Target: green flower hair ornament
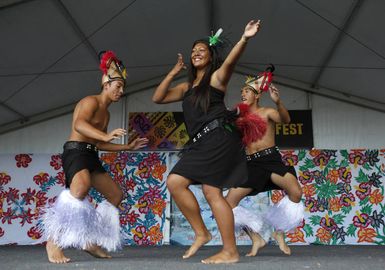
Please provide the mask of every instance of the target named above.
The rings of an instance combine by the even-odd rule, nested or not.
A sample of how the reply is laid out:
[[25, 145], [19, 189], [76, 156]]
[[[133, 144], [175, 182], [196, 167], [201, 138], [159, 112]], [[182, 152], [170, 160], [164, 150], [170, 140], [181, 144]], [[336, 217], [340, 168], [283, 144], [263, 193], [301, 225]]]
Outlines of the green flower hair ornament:
[[223, 30], [222, 28], [219, 28], [215, 34], [216, 35], [209, 36], [209, 46], [215, 46], [219, 43], [217, 42], [222, 42], [219, 38], [220, 35], [222, 34]]

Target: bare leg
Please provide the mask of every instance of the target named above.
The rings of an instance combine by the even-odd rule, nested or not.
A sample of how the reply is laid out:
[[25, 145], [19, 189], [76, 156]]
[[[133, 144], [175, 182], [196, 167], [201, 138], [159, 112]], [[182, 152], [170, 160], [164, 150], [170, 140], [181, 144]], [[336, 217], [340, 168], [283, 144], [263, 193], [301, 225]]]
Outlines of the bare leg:
[[[112, 180], [112, 178], [106, 173], [95, 173], [91, 175], [92, 182], [92, 186], [104, 196], [107, 200], [109, 202], [116, 207], [119, 205], [123, 197], [123, 194], [118, 184]], [[95, 245], [86, 248], [85, 251], [91, 255], [97, 258], [104, 258], [108, 259], [112, 257], [99, 246]]]
[[[295, 176], [289, 173], [286, 173], [283, 177], [273, 173], [271, 177], [273, 183], [284, 189], [284, 190], [287, 194], [289, 198], [292, 202], [299, 203], [301, 199], [302, 194], [302, 190]], [[286, 243], [284, 237], [284, 232], [273, 232], [272, 236], [275, 238], [279, 245], [279, 247], [283, 253], [287, 255], [291, 255], [291, 251], [289, 247]]]
[[108, 173], [96, 173], [92, 174], [92, 186], [106, 198], [108, 202], [109, 202], [116, 207], [118, 207], [121, 202], [123, 198], [123, 193], [119, 185], [115, 182], [113, 180], [109, 175]]
[[[232, 208], [235, 208], [239, 203], [242, 199], [252, 192], [252, 188], [231, 188], [226, 197], [226, 200]], [[252, 247], [249, 253], [246, 254], [246, 256], [256, 256], [257, 252], [266, 245], [266, 243], [262, 237], [257, 233], [247, 230], [245, 230], [247, 234], [250, 238], [252, 242]]]
[[272, 182], [283, 189], [287, 194], [289, 198], [291, 201], [296, 203], [300, 202], [302, 195], [302, 190], [300, 185], [295, 176], [289, 173], [286, 173], [283, 177], [277, 174], [273, 173], [272, 172], [271, 178]]
[[228, 203], [232, 209], [236, 207], [240, 202], [240, 201], [253, 191], [252, 190], [251, 188], [231, 188], [227, 194], [225, 198]]
[[223, 242], [223, 246], [222, 250], [218, 253], [202, 261], [202, 263], [209, 264], [222, 264], [235, 263], [239, 261], [239, 255], [236, 247], [234, 231], [234, 219], [232, 209], [225, 199], [222, 194], [222, 190], [218, 188], [211, 186], [207, 185], [203, 185], [203, 191], [206, 198], [210, 206], [216, 220], [221, 236]]
[[[80, 199], [84, 199], [87, 194], [89, 189], [91, 185], [91, 179], [88, 170], [82, 170], [75, 174], [72, 181], [70, 188], [70, 192], [73, 197]], [[55, 243], [48, 239], [46, 246], [47, 255], [50, 262], [55, 263], [66, 263], [71, 260], [65, 256], [61, 248], [56, 245]]]
[[252, 247], [249, 253], [246, 254], [247, 257], [254, 256], [256, 256], [259, 250], [265, 246], [266, 244], [265, 240], [257, 233], [246, 230], [245, 230], [248, 235], [252, 241]]
[[176, 174], [169, 174], [167, 181], [167, 186], [174, 200], [178, 207], [190, 224], [195, 234], [195, 241], [185, 253], [183, 256], [184, 259], [189, 258], [197, 252], [199, 248], [211, 240], [212, 237], [210, 233], [207, 229], [204, 223], [200, 213], [200, 208], [198, 203], [194, 195], [189, 188], [189, 186], [192, 182], [188, 179]]
[[284, 237], [284, 233], [282, 232], [273, 232], [272, 236], [273, 236], [276, 241], [278, 242], [280, 250], [285, 254], [287, 255], [291, 255], [291, 251], [290, 247], [286, 244]]
[[49, 262], [54, 263], [60, 264], [69, 262], [71, 258], [67, 258], [64, 254], [62, 250], [55, 244], [50, 240], [48, 240], [46, 244], [46, 249]]

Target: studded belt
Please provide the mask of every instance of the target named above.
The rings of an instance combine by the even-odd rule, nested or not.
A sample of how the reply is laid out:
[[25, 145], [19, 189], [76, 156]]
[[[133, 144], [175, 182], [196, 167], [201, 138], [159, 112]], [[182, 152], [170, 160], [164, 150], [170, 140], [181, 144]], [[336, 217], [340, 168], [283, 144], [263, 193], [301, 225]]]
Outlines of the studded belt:
[[274, 153], [279, 153], [279, 148], [277, 146], [273, 146], [273, 147], [268, 148], [254, 153], [246, 156], [247, 161], [250, 161], [258, 159], [262, 157], [267, 156]]
[[205, 135], [211, 131], [223, 125], [223, 120], [221, 119], [214, 119], [214, 120], [210, 122], [199, 132], [193, 137], [192, 141], [193, 143], [197, 142], [200, 139]]
[[63, 149], [65, 150], [78, 149], [76, 150], [87, 151], [98, 152], [98, 148], [93, 144], [85, 142], [73, 141], [68, 141], [64, 144]]

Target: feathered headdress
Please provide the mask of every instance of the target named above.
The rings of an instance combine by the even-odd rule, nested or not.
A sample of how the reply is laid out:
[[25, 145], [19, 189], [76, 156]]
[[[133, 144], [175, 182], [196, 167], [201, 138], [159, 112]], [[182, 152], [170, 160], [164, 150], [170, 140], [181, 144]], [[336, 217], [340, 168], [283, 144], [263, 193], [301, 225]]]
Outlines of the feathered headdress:
[[273, 80], [274, 75], [273, 73], [275, 69], [274, 65], [270, 64], [265, 70], [264, 72], [260, 73], [259, 73], [257, 77], [248, 76], [246, 79], [245, 84], [246, 85], [252, 88], [254, 92], [258, 94], [262, 91], [268, 91], [270, 85]]
[[222, 34], [223, 30], [222, 28], [219, 28], [215, 34], [216, 35], [213, 35], [209, 36], [209, 46], [215, 46], [219, 43], [217, 42], [221, 42], [223, 41], [219, 39], [220, 35]]
[[99, 67], [103, 73], [102, 80], [102, 85], [107, 82], [109, 82], [119, 80], [123, 81], [125, 84], [126, 76], [126, 69], [123, 64], [116, 56], [114, 52], [110, 51], [103, 51], [99, 53], [100, 63]]

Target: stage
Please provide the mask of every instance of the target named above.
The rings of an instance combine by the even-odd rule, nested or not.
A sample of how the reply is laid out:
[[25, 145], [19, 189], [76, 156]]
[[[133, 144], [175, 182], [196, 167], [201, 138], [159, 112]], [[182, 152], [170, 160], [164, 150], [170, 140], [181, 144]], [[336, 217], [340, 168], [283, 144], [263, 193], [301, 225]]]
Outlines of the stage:
[[241, 258], [239, 263], [230, 265], [203, 265], [200, 261], [216, 252], [221, 247], [211, 246], [202, 248], [195, 257], [184, 261], [181, 257], [187, 247], [183, 246], [140, 247], [136, 246], [125, 247], [122, 251], [113, 254], [113, 259], [97, 259], [84, 252], [72, 249], [64, 253], [73, 260], [69, 263], [61, 265], [52, 264], [47, 261], [44, 245], [37, 246], [0, 246], [1, 269], [29, 269], [33, 270], [54, 269], [106, 269], [110, 270], [121, 269], [138, 269], [145, 270], [160, 269], [175, 270], [210, 269], [235, 269], [239, 270], [254, 269], [272, 269], [276, 270], [283, 269], [347, 269], [351, 270], [360, 269], [383, 269], [385, 262], [385, 248], [381, 246], [322, 246], [318, 245], [304, 246], [291, 246], [292, 256], [287, 256], [280, 252], [278, 246], [271, 245], [267, 246], [255, 257], [244, 257], [250, 246], [239, 246]]

